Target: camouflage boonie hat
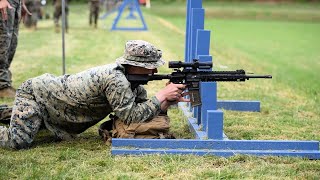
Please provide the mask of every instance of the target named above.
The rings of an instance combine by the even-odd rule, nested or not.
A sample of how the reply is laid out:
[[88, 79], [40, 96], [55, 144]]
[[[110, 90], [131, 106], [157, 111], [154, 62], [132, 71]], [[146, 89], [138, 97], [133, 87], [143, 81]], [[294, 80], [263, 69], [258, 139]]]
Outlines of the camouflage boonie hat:
[[131, 40], [127, 42], [125, 46], [124, 55], [117, 59], [116, 58], [116, 63], [122, 64], [126, 64], [134, 66], [143, 67], [149, 69], [153, 69], [157, 68], [165, 63], [161, 58], [162, 56], [162, 51], [156, 48], [155, 46], [148, 42], [141, 40]]

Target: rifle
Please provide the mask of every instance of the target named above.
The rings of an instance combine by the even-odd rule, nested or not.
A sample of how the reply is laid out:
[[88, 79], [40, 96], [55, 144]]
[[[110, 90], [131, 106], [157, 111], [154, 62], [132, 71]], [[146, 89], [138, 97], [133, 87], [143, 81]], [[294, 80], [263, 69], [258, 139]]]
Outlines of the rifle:
[[[252, 78], [272, 78], [272, 75], [252, 75], [252, 73], [249, 75], [246, 74], [245, 70], [242, 69], [234, 71], [211, 71], [212, 66], [212, 62], [200, 62], [195, 59], [190, 63], [178, 61], [169, 61], [169, 68], [171, 68], [175, 71], [170, 74], [158, 74], [140, 75], [126, 74], [128, 81], [134, 84], [139, 84], [143, 85], [148, 83], [149, 81], [158, 80], [169, 79], [171, 83], [180, 84], [185, 84], [188, 90], [188, 95], [190, 96], [190, 100], [192, 107], [201, 105], [200, 91], [200, 82], [213, 82], [230, 81], [239, 82], [248, 80]], [[183, 68], [182, 70], [179, 68]]]

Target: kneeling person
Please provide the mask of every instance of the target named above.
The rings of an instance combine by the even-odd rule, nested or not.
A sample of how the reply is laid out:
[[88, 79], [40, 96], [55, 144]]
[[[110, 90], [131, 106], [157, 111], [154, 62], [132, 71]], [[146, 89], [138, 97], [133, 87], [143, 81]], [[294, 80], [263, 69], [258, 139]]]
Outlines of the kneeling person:
[[31, 146], [34, 138], [42, 124], [59, 138], [63, 140], [72, 139], [90, 127], [99, 122], [111, 113], [118, 117], [125, 124], [148, 122], [159, 115], [161, 111], [166, 111], [170, 105], [174, 104], [180, 101], [188, 101], [181, 96], [181, 94], [186, 85], [178, 84], [170, 84], [156, 93], [156, 95], [147, 100], [147, 91], [140, 85], [132, 84], [126, 79], [126, 74], [153, 74], [157, 72], [157, 68], [165, 63], [162, 58], [162, 52], [153, 45], [140, 39], [126, 42], [124, 55], [116, 60], [116, 64], [110, 64], [89, 69], [79, 73], [71, 75], [65, 75], [57, 77], [50, 74], [45, 74], [28, 80], [23, 83], [17, 91], [9, 127], [0, 127], [0, 146], [12, 148], [16, 149], [27, 148]]

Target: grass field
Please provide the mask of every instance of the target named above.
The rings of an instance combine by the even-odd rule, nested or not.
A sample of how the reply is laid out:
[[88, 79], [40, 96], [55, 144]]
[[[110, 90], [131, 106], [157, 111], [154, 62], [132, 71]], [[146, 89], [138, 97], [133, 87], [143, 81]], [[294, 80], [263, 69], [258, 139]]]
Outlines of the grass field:
[[[319, 4], [262, 4], [234, 3], [230, 4], [218, 3], [204, 3], [207, 16], [204, 27], [211, 31], [211, 51], [215, 68], [219, 70], [229, 70], [242, 69], [259, 74], [273, 74], [273, 80], [253, 80], [243, 83], [218, 83], [218, 99], [230, 99], [261, 100], [261, 113], [224, 111], [225, 132], [230, 139], [253, 139], [320, 140], [320, 84], [319, 80], [320, 64], [320, 19]], [[297, 158], [237, 156], [226, 158], [210, 156], [151, 155], [138, 157], [132, 156], [111, 156], [109, 147], [103, 144], [97, 133], [97, 126], [93, 126], [77, 139], [69, 142], [54, 142], [54, 137], [46, 131], [40, 132], [32, 149], [17, 151], [0, 149], [0, 179], [169, 179], [320, 179], [320, 161]], [[124, 44], [128, 39], [143, 39], [153, 43], [162, 49], [166, 60], [184, 60], [185, 4], [175, 3], [166, 5], [154, 3], [151, 11], [144, 8], [144, 14], [149, 28], [147, 32], [109, 32], [113, 18], [99, 22], [99, 29], [94, 29], [88, 26], [88, 9], [86, 5], [70, 5], [70, 29], [66, 37], [66, 73], [75, 73], [96, 66], [114, 62], [115, 58], [122, 55]], [[13, 75], [14, 87], [18, 87], [24, 80], [46, 73], [62, 75], [61, 44], [61, 34], [54, 33], [52, 18], [39, 22], [38, 31], [32, 31], [21, 26], [18, 49], [11, 68]], [[172, 109], [169, 114], [172, 120], [172, 130], [180, 138], [191, 138], [187, 130], [186, 123], [177, 109]], [[152, 82], [147, 87], [151, 95], [163, 86], [163, 82]], [[164, 73], [171, 72], [167, 67], [162, 67], [159, 72]], [[14, 99], [5, 99], [0, 102], [12, 104]], [[45, 9], [52, 14], [50, 8]]]

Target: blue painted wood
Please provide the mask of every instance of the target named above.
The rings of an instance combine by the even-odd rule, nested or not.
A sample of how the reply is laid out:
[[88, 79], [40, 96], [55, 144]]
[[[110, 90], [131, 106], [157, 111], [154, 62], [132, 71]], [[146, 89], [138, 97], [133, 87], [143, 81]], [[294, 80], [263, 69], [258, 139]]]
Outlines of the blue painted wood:
[[243, 151], [243, 150], [238, 151], [230, 150], [203, 150], [181, 149], [165, 149], [167, 150], [161, 149], [122, 149], [112, 148], [110, 152], [114, 155], [129, 155], [127, 154], [134, 155], [156, 154], [190, 154], [202, 156], [205, 155], [212, 155], [217, 156], [228, 157], [241, 154], [259, 156], [282, 156], [299, 157], [311, 159], [320, 159], [320, 152], [310, 151], [300, 151], [302, 152], [295, 151], [297, 152], [291, 151], [253, 151], [247, 150]]
[[[130, 31], [130, 30], [135, 31], [143, 31], [148, 30], [147, 26], [141, 11], [140, 6], [138, 2], [138, 0], [125, 0], [123, 2], [119, 8], [117, 17], [115, 19], [112, 26], [111, 31], [117, 30], [121, 30]], [[128, 6], [130, 8], [130, 12], [129, 17], [131, 13], [133, 17], [134, 10], [137, 14], [138, 12], [138, 15], [142, 24], [142, 27], [118, 27], [118, 24], [120, 20], [122, 15], [123, 15], [124, 11]]]
[[190, 34], [190, 29], [191, 21], [190, 23], [191, 19], [191, 13], [190, 13], [192, 8], [191, 5], [192, 0], [187, 0], [186, 11], [186, 27], [185, 44], [185, 62], [190, 62], [189, 54]]
[[202, 8], [202, 0], [188, 0], [187, 3], [186, 21], [186, 35], [185, 40], [186, 38], [185, 47], [185, 62], [190, 62], [192, 61], [192, 57], [190, 57], [191, 45], [191, 41], [192, 35], [191, 37], [192, 31], [192, 9], [195, 8]]
[[212, 62], [212, 56], [210, 55], [197, 55], [197, 59], [198, 58], [200, 62]]
[[138, 11], [133, 3], [131, 3], [128, 8], [129, 8], [129, 15], [125, 18], [129, 20], [132, 19], [137, 19], [137, 18], [134, 14], [135, 11]]
[[195, 139], [203, 139], [203, 140], [207, 139], [207, 135], [205, 131], [203, 131], [202, 126], [201, 126], [197, 124], [197, 120], [194, 118], [189, 118], [187, 119], [188, 121], [189, 128], [192, 133], [193, 134]]
[[[201, 29], [198, 29], [196, 34], [197, 38], [196, 47], [195, 55], [197, 55], [194, 57], [199, 59], [199, 56], [204, 55], [210, 55], [210, 31]], [[200, 61], [203, 61], [203, 59], [200, 59]], [[203, 23], [204, 25], [204, 21], [203, 19]], [[204, 16], [204, 14], [202, 15]], [[202, 18], [204, 19], [204, 17]]]
[[197, 118], [197, 124], [200, 125], [201, 123], [201, 111], [200, 107], [194, 107], [192, 108], [193, 112], [193, 116], [196, 120]]
[[[210, 126], [205, 130], [201, 123], [199, 123], [199, 119], [195, 118], [190, 115], [192, 114], [188, 109], [188, 105], [185, 103], [179, 103], [178, 107], [181, 109], [185, 117], [187, 117], [187, 120], [189, 128], [195, 139], [201, 139], [205, 140], [209, 138], [209, 137], [208, 136], [209, 131], [211, 131], [222, 132], [222, 139], [227, 140], [228, 140], [228, 137], [224, 134], [223, 129], [223, 125], [219, 130], [218, 128], [214, 128], [212, 131]], [[210, 137], [211, 140], [213, 138], [211, 137]], [[207, 118], [210, 119], [210, 117]], [[222, 110], [221, 112], [223, 113]], [[220, 126], [215, 126], [218, 127]], [[223, 122], [223, 119], [222, 120]]]
[[233, 100], [218, 100], [217, 103], [217, 108], [220, 109], [230, 110], [237, 111], [245, 111], [256, 112], [260, 112], [260, 101], [251, 101]]
[[142, 28], [135, 27], [137, 28], [133, 27], [118, 27], [114, 30], [127, 31], [143, 31], [147, 30], [147, 29], [140, 27]]
[[[195, 58], [199, 58], [200, 63], [201, 62], [207, 62], [207, 61], [211, 56], [209, 55], [210, 47], [210, 31], [208, 31], [201, 29], [197, 29], [196, 34], [196, 35]], [[198, 115], [197, 114], [198, 124], [202, 124], [204, 128], [205, 129], [206, 129], [207, 123], [206, 115], [202, 114], [207, 110], [211, 108], [212, 108], [211, 104], [215, 105], [217, 103], [212, 103], [212, 101], [216, 101], [216, 98], [211, 98], [217, 96], [210, 96], [213, 94], [209, 94], [209, 96], [207, 96], [209, 91], [210, 93], [213, 87], [214, 89], [214, 85], [209, 85], [209, 83], [201, 83], [200, 86], [201, 87], [200, 94], [201, 100], [203, 99], [207, 99], [207, 98], [211, 99], [211, 102], [207, 103], [203, 101], [201, 106], [196, 107]], [[204, 14], [201, 14], [201, 18], [203, 19], [203, 24], [204, 22]], [[202, 58], [200, 60], [199, 56], [200, 57]], [[201, 116], [205, 115], [204, 116], [204, 117]]]
[[117, 8], [115, 8], [107, 12], [100, 17], [100, 19], [105, 19], [110, 15], [120, 10]]
[[216, 105], [217, 97], [217, 84], [214, 82], [201, 82], [200, 85], [200, 94], [202, 102], [201, 109], [201, 121], [205, 131], [206, 128], [207, 130], [207, 122], [208, 120], [207, 115], [207, 111], [210, 110], [216, 110], [217, 108], [217, 103]]
[[207, 135], [206, 134], [202, 129], [202, 128], [199, 123], [198, 125], [198, 120], [191, 115], [194, 114], [189, 111], [189, 105], [186, 103], [180, 102], [178, 105], [178, 106], [182, 111], [184, 115], [187, 119], [188, 125], [191, 132], [194, 136], [194, 138], [199, 139], [207, 139]]
[[189, 57], [192, 59], [195, 59], [196, 57], [196, 46], [198, 41], [197, 38], [197, 33], [199, 29], [204, 29], [204, 9], [200, 8], [193, 8], [192, 10], [192, 14], [191, 19], [192, 17], [191, 24], [191, 39], [190, 44], [191, 42], [191, 47], [189, 53], [190, 53]]
[[210, 140], [190, 139], [130, 139], [112, 138], [112, 147], [123, 147], [146, 148], [151, 148], [155, 149], [157, 148], [180, 149], [200, 149], [223, 150], [283, 150], [300, 151], [304, 150], [313, 151], [319, 151], [319, 141], [297, 141], [275, 140], [216, 140], [208, 139]]
[[208, 136], [209, 139], [222, 140], [224, 139], [223, 126], [223, 112], [220, 110], [208, 110], [207, 113], [207, 129], [206, 129]]

